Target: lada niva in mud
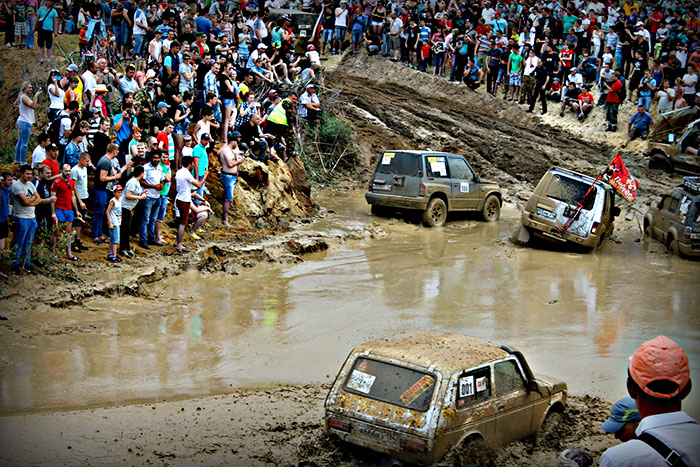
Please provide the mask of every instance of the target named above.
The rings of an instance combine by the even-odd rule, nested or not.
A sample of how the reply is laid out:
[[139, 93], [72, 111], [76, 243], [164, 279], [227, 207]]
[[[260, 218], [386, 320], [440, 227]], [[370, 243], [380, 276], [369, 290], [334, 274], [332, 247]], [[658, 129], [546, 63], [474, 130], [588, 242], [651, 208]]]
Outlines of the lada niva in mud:
[[582, 207], [566, 232], [560, 233], [559, 229], [564, 226], [596, 179], [564, 168], [551, 168], [541, 179], [522, 212], [521, 221], [514, 235], [514, 240], [519, 243], [527, 243], [532, 235], [551, 242], [576, 244], [589, 249], [593, 249], [601, 245], [606, 237], [614, 232], [614, 218], [620, 214], [620, 208], [615, 206], [615, 192], [609, 184], [602, 181], [597, 182], [593, 191], [583, 200]]
[[413, 331], [367, 342], [353, 349], [340, 370], [325, 401], [325, 428], [328, 433], [349, 442], [388, 454], [396, 459], [414, 463], [427, 464], [437, 461], [452, 447], [475, 441], [485, 442], [494, 447], [535, 436], [549, 412], [563, 409], [567, 394], [567, 384], [548, 377], [534, 375], [520, 352], [475, 338], [442, 331]]
[[368, 191], [365, 196], [374, 214], [383, 214], [393, 209], [422, 211], [422, 221], [426, 226], [437, 227], [445, 224], [448, 211], [478, 211], [486, 222], [499, 220], [502, 202], [502, 192], [497, 184], [480, 178], [462, 155], [429, 151], [395, 150], [384, 152], [380, 158], [369, 184]]
[[694, 174], [700, 174], [700, 156], [697, 152], [700, 148], [700, 120], [697, 119], [698, 115], [696, 107], [688, 107], [665, 113], [660, 116], [649, 135], [645, 157], [649, 159], [648, 165], [650, 169], [664, 170], [668, 173], [679, 172]]
[[671, 251], [682, 256], [700, 257], [700, 177], [684, 177], [683, 184], [662, 197], [658, 204], [652, 205], [645, 215], [644, 220], [644, 233], [659, 240]]

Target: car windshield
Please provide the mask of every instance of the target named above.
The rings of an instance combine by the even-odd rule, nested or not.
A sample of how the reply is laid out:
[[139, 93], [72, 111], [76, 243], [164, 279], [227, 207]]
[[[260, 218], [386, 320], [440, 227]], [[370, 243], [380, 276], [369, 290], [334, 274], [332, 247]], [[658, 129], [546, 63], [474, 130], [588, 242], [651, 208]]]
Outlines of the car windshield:
[[420, 157], [418, 154], [385, 152], [380, 159], [378, 169], [379, 172], [389, 174], [415, 177], [420, 169]]
[[431, 374], [381, 361], [360, 357], [354, 363], [353, 368], [345, 383], [344, 389], [349, 392], [358, 394], [374, 399], [421, 412], [428, 410], [435, 386], [436, 377]]
[[[547, 196], [550, 198], [561, 201], [574, 206], [580, 202], [590, 187], [590, 185], [584, 182], [559, 175], [554, 175], [548, 187]], [[584, 202], [582, 208], [585, 210], [591, 210], [594, 204], [596, 191], [594, 190], [589, 195]]]

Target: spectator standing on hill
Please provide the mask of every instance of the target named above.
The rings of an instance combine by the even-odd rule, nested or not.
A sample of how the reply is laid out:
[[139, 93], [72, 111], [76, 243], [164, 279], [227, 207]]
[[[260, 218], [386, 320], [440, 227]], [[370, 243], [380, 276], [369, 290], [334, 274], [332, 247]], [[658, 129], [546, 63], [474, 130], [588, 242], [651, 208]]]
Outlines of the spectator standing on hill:
[[32, 33], [37, 32], [37, 43], [40, 50], [40, 55], [39, 64], [41, 65], [45, 59], [49, 62], [52, 60], [51, 53], [53, 42], [53, 38], [58, 35], [59, 14], [54, 6], [54, 0], [45, 0], [44, 4], [36, 11], [36, 18]]
[[625, 91], [622, 83], [620, 80], [620, 74], [618, 70], [613, 73], [613, 82], [609, 84], [608, 83], [604, 83], [605, 88], [607, 89], [605, 105], [606, 114], [606, 123], [607, 125], [606, 132], [617, 132], [618, 112], [619, 106], [621, 102], [621, 97]]
[[155, 234], [155, 224], [157, 216], [158, 205], [160, 201], [160, 190], [162, 190], [164, 185], [164, 179], [162, 171], [159, 165], [161, 156], [161, 151], [157, 149], [150, 152], [150, 160], [144, 167], [145, 172], [143, 178], [140, 183], [146, 190], [147, 196], [143, 204], [144, 211], [140, 226], [140, 235], [139, 246], [145, 249], [150, 249], [149, 245], [160, 246], [164, 245], [157, 241]]
[[183, 156], [182, 161], [182, 166], [175, 175], [177, 191], [176, 201], [176, 205], [179, 215], [178, 229], [176, 239], [175, 248], [179, 253], [186, 249], [182, 243], [186, 226], [188, 222], [190, 207], [192, 200], [192, 194], [191, 187], [201, 188], [204, 184], [208, 175], [208, 170], [205, 174], [202, 180], [198, 181], [192, 176], [191, 171], [194, 164], [194, 158], [190, 156]]
[[239, 132], [233, 132], [229, 134], [228, 143], [224, 145], [218, 153], [221, 164], [221, 180], [223, 187], [223, 210], [222, 221], [225, 226], [230, 226], [228, 218], [230, 207], [233, 202], [235, 187], [237, 183], [239, 166], [245, 159], [245, 157], [238, 148], [238, 141], [241, 136]]
[[600, 467], [620, 467], [625, 466], [664, 467], [671, 465], [697, 466], [700, 458], [700, 424], [681, 410], [682, 402], [688, 395], [692, 388], [688, 358], [683, 349], [672, 340], [665, 336], [659, 336], [642, 344], [630, 358], [626, 384], [628, 393], [636, 403], [641, 419], [635, 431], [636, 438], [606, 450], [600, 458]]
[[70, 178], [71, 166], [68, 164], [63, 164], [61, 171], [61, 176], [53, 182], [51, 189], [51, 196], [57, 200], [51, 205], [52, 209], [52, 218], [55, 226], [51, 240], [51, 251], [55, 254], [55, 248], [59, 238], [64, 232], [69, 237], [66, 242], [66, 258], [72, 261], [79, 261], [79, 258], [72, 253], [73, 233], [72, 225], [75, 218], [83, 219], [77, 206], [82, 202], [78, 198], [75, 189], [75, 181]]
[[111, 142], [107, 147], [107, 153], [97, 162], [95, 174], [95, 180], [93, 185], [94, 197], [94, 213], [92, 221], [91, 235], [94, 243], [98, 245], [102, 244], [106, 238], [103, 234], [102, 230], [108, 199], [108, 193], [125, 172], [132, 166], [131, 162], [126, 163], [119, 171], [115, 170], [113, 160], [117, 157], [119, 150], [118, 146]]
[[529, 108], [527, 112], [531, 113], [533, 110], [538, 99], [541, 101], [542, 115], [547, 114], [547, 98], [546, 94], [550, 79], [550, 76], [544, 66], [544, 62], [540, 60], [538, 63], [534, 73], [535, 81], [535, 85], [533, 94], [530, 100]]
[[[23, 164], [19, 169], [20, 178], [14, 181], [12, 186], [13, 204], [14, 209], [13, 214], [17, 222], [15, 234], [15, 238], [16, 250], [15, 259], [12, 263], [12, 269], [13, 273], [19, 275], [22, 269], [31, 274], [37, 274], [31, 267], [30, 261], [31, 257], [31, 248], [36, 230], [37, 226], [35, 215], [35, 206], [39, 205], [42, 201], [37, 191], [35, 186], [32, 182], [33, 172], [29, 164]], [[50, 202], [54, 202], [56, 198], [50, 198]]]
[[3, 172], [0, 178], [0, 252], [5, 251], [6, 241], [9, 235], [9, 221], [8, 223], [10, 208], [10, 200], [12, 196], [12, 186], [14, 179], [13, 175], [9, 172]]
[[15, 148], [15, 154], [14, 161], [18, 164], [25, 164], [27, 157], [27, 149], [32, 127], [35, 122], [35, 109], [38, 103], [38, 99], [42, 92], [41, 90], [37, 90], [31, 98], [30, 96], [33, 90], [33, 86], [31, 82], [25, 81], [22, 85], [21, 91], [15, 103], [19, 110], [19, 115], [16, 124], [18, 131], [18, 139]]
[[71, 247], [76, 251], [80, 253], [82, 249], [86, 249], [81, 242], [82, 224], [87, 211], [86, 204], [89, 198], [88, 183], [88, 173], [87, 168], [90, 163], [90, 154], [84, 151], [79, 157], [79, 163], [70, 169], [70, 177], [75, 183], [75, 189], [77, 196], [77, 207], [81, 216], [81, 221], [76, 222], [75, 229], [76, 234]]
[[128, 258], [132, 258], [136, 255], [130, 244], [131, 233], [134, 229], [132, 227], [132, 223], [140, 222], [140, 219], [134, 219], [135, 208], [140, 201], [145, 200], [147, 195], [140, 183], [144, 174], [144, 167], [141, 165], [136, 165], [131, 173], [132, 177], [126, 184], [124, 188], [121, 201], [122, 205], [122, 222], [120, 228], [120, 239], [119, 254]]

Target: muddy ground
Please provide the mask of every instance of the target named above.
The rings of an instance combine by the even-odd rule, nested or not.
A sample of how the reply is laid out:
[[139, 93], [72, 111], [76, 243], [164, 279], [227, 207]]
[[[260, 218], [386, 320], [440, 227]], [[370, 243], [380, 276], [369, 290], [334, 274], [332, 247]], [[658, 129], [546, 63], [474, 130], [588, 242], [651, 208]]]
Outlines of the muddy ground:
[[[0, 459], [5, 465], [44, 464], [214, 465], [385, 466], [390, 465], [387, 457], [343, 443], [326, 435], [323, 430], [323, 402], [330, 385], [306, 385], [247, 391], [205, 398], [73, 411], [1, 417]], [[609, 409], [608, 403], [598, 398], [572, 397], [561, 422], [551, 436], [536, 443], [520, 442], [499, 450], [492, 465], [508, 467], [528, 465], [554, 465], [561, 450], [571, 447], [585, 448], [597, 456], [614, 443], [613, 437], [603, 435], [598, 425]], [[440, 465], [445, 466], [460, 465], [457, 452], [449, 453]]]
[[[382, 465], [387, 460], [329, 439], [322, 433], [322, 405], [327, 386], [310, 385], [243, 391], [208, 398], [61, 412], [10, 415], [0, 418], [2, 429], [0, 456], [4, 464], [49, 463], [81, 463], [279, 465]], [[481, 176], [500, 182], [507, 202], [522, 206], [542, 174], [555, 164], [595, 176], [613, 158], [623, 138], [604, 133], [599, 109], [581, 126], [572, 115], [559, 120], [554, 107], [545, 118], [525, 113], [525, 109], [375, 57], [357, 56], [332, 59], [325, 84], [340, 92], [343, 114], [357, 126], [357, 174], [348, 174], [345, 185], [365, 185], [381, 150], [397, 148], [427, 148], [464, 153]], [[349, 238], [371, 238], [385, 233], [373, 228], [341, 236], [298, 230], [299, 225], [310, 222], [313, 209], [306, 208], [283, 216], [242, 216], [237, 229], [221, 229], [215, 221], [202, 242], [190, 243], [191, 253], [175, 256], [171, 248], [140, 255], [138, 259], [117, 268], [90, 261], [56, 267], [38, 292], [31, 277], [12, 278], [3, 285], [0, 307], [6, 324], [22, 312], [28, 326], [22, 329], [0, 327], [2, 339], [28, 339], [34, 334], [56, 331], [42, 325], [39, 313], [79, 303], [93, 296], [154, 298], [149, 285], [187, 269], [235, 274], [238, 269], [268, 261], [301, 262], [305, 253], [326, 249]], [[611, 404], [595, 397], [575, 396], [553, 438], [534, 447], [520, 442], [497, 451], [495, 465], [552, 465], [561, 449], [582, 446], [598, 455], [615, 441], [598, 430]], [[622, 154], [632, 173], [640, 180], [640, 197], [633, 205], [624, 202], [618, 229], [636, 229], [647, 205], [681, 178], [647, 170], [638, 142]], [[264, 208], [266, 191], [251, 182], [251, 193], [257, 193], [257, 205]], [[264, 217], [262, 228], [254, 227], [258, 217]], [[631, 112], [631, 106], [622, 110], [620, 120]], [[454, 456], [447, 456], [445, 465], [454, 463]], [[9, 86], [6, 81], [3, 93], [7, 97]]]

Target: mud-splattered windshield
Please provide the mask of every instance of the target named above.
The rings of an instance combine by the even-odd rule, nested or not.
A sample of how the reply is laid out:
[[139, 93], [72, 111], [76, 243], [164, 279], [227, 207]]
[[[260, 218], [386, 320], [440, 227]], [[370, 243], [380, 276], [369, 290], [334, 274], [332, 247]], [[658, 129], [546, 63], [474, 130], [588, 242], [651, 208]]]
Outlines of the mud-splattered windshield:
[[428, 410], [436, 382], [436, 376], [427, 373], [388, 363], [365, 358], [358, 358], [355, 362], [352, 369], [345, 383], [344, 389], [349, 392], [410, 409], [422, 412]]
[[[558, 175], [554, 175], [549, 185], [547, 192], [547, 196], [553, 199], [561, 201], [574, 206], [579, 203], [590, 187], [589, 184], [576, 180]], [[592, 190], [582, 205], [584, 210], [591, 210], [595, 202], [596, 190]]]

